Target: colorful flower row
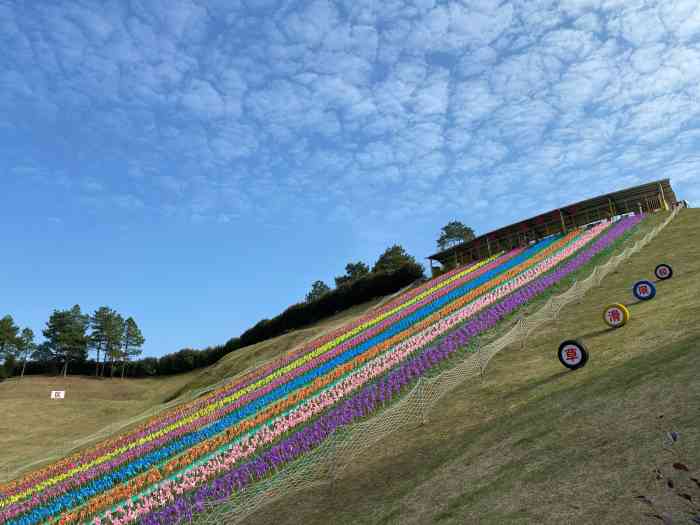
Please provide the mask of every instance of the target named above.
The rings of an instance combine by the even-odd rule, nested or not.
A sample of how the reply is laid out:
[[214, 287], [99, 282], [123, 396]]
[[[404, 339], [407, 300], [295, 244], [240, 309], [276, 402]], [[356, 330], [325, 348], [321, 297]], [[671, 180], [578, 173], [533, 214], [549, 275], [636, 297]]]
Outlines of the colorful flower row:
[[[494, 326], [499, 320], [579, 268], [623, 233], [638, 222], [638, 217], [622, 219], [617, 223], [591, 247], [558, 268], [524, 287], [454, 332], [437, 347], [431, 347], [378, 382], [364, 388], [362, 392], [345, 401], [338, 407], [249, 462], [234, 468], [225, 475], [192, 493], [161, 495], [162, 500], [171, 502], [166, 508], [149, 514], [140, 521], [146, 525], [172, 524], [191, 519], [193, 513], [204, 511], [204, 502], [223, 500], [253, 481], [260, 478], [315, 447], [336, 430], [370, 414], [380, 406], [380, 393], [385, 393], [385, 399], [390, 399], [414, 380], [446, 359], [474, 336]], [[118, 517], [110, 523], [128, 523]]]
[[[74, 467], [72, 472], [62, 474], [61, 476], [44, 482], [35, 487], [34, 490], [41, 490], [47, 487], [53, 482], [59, 481], [66, 478], [75, 473], [80, 472], [92, 467], [97, 461], [94, 461], [90, 464], [83, 464], [81, 469], [79, 466], [78, 468]], [[25, 491], [25, 493], [17, 495], [12, 499], [16, 500], [23, 496], [27, 495], [28, 491]], [[103, 461], [110, 458], [108, 457], [99, 458]], [[142, 436], [141, 441], [145, 440]], [[113, 452], [112, 456], [115, 454]]]
[[[494, 256], [486, 261], [482, 261], [467, 268], [456, 269], [405, 294], [381, 308], [371, 312], [358, 321], [340, 328], [313, 341], [298, 351], [287, 355], [270, 364], [262, 366], [248, 374], [234, 385], [226, 385], [216, 391], [183, 406], [177, 407], [181, 412], [183, 408], [190, 409], [203, 406], [223, 393], [227, 394], [234, 389], [240, 389], [273, 370], [287, 364], [307, 352], [317, 348], [321, 345], [341, 336], [349, 330], [368, 322], [382, 314], [390, 314], [407, 305], [409, 300], [420, 295], [419, 299], [456, 279], [476, 270], [498, 257]], [[30, 473], [21, 479], [0, 485], [4, 498], [14, 495], [48, 478], [55, 473], [60, 472], [62, 467], [70, 463], [77, 465], [99, 457], [101, 450], [92, 450], [89, 454], [82, 453], [77, 454], [37, 471]], [[128, 442], [125, 438], [137, 438], [159, 428], [155, 425], [171, 422], [177, 419], [181, 415], [174, 411], [166, 416], [157, 416], [131, 432], [130, 436], [120, 436], [117, 440], [103, 441], [103, 446], [107, 443], [116, 446], [121, 446]]]
[[[267, 432], [262, 434], [261, 443], [268, 443], [283, 433], [289, 430], [290, 415], [284, 419], [280, 418], [276, 421], [272, 423], [272, 427], [267, 426]], [[315, 415], [316, 410], [305, 410], [302, 408], [300, 413], [302, 417], [291, 416], [291, 420], [295, 420], [298, 422], [302, 422]], [[243, 457], [252, 453], [256, 447], [257, 442], [253, 441], [252, 445], [245, 445], [241, 448], [238, 448], [239, 457]], [[227, 468], [231, 465], [230, 461], [236, 461], [236, 456], [230, 454], [224, 458], [224, 463], [219, 463], [220, 467], [224, 464]], [[385, 358], [393, 366], [392, 360], [401, 360], [405, 358], [407, 354], [400, 355], [396, 354]], [[376, 362], [370, 366], [374, 371], [370, 374], [373, 378], [379, 372], [383, 372], [386, 368], [376, 369]], [[351, 385], [352, 389], [356, 388], [358, 384], [357, 379], [354, 378], [340, 386]], [[335, 401], [339, 395], [343, 395], [347, 392], [335, 392], [335, 394], [325, 399]], [[314, 399], [316, 409], [321, 409], [326, 407], [329, 403], [319, 403]], [[184, 482], [187, 486], [191, 486], [192, 480], [188, 472]], [[404, 351], [411, 352], [415, 351], [415, 346], [411, 347], [404, 346]], [[509, 293], [511, 290], [503, 288], [499, 290], [500, 294]], [[209, 470], [209, 464], [202, 469]], [[426, 341], [421, 341], [420, 346], [424, 345]], [[433, 335], [431, 339], [435, 337], [434, 332], [432, 328]], [[367, 374], [361, 370], [360, 374]], [[550, 263], [555, 263], [558, 261], [550, 261]], [[511, 284], [507, 288], [512, 288]], [[240, 455], [242, 450], [244, 455]], [[323, 395], [328, 396], [325, 392]]]

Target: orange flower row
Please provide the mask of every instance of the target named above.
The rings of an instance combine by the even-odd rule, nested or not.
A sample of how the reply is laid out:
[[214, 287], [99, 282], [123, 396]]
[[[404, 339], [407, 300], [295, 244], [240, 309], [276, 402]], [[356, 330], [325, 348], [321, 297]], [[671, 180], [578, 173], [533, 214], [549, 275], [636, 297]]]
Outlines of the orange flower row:
[[129, 481], [113, 488], [97, 497], [93, 498], [80, 507], [68, 512], [64, 512], [60, 516], [54, 523], [56, 525], [68, 525], [72, 523], [85, 521], [95, 514], [106, 508], [110, 507], [133, 496], [141, 491], [145, 488], [158, 482], [163, 478], [162, 474], [157, 468], [153, 468]]
[[[190, 448], [161, 467], [163, 475], [167, 477], [173, 473], [187, 468], [195, 461], [227, 444], [235, 438], [277, 416], [289, 408], [373, 358], [406, 339], [427, 328], [489, 290], [514, 277], [528, 267], [532, 266], [560, 248], [578, 234], [577, 232], [570, 232], [567, 236], [554, 243], [537, 254], [497, 277], [483, 284], [404, 331], [373, 347], [363, 354], [356, 357], [351, 361], [337, 367], [323, 376], [315, 379], [310, 385], [298, 389], [286, 398], [278, 401], [271, 406], [255, 415], [232, 426], [218, 435]], [[95, 512], [99, 512], [114, 502], [99, 507]], [[128, 499], [129, 495], [122, 499]]]
[[[64, 470], [72, 468], [75, 464], [81, 460], [86, 451], [80, 451], [57, 461], [41, 469], [30, 472], [20, 478], [3, 483], [0, 483], [0, 492], [5, 491], [11, 491], [20, 485], [24, 485], [30, 482], [35, 483], [45, 479], [47, 475], [53, 475]], [[171, 410], [151, 417], [141, 424], [129, 431], [129, 434], [134, 434], [145, 430], [152, 425], [160, 420], [173, 415], [184, 412], [198, 404], [202, 404], [203, 398], [200, 397]], [[99, 448], [104, 449], [116, 448], [120, 446], [126, 435], [123, 434], [118, 436], [100, 441]], [[215, 397], [220, 392], [230, 388], [231, 384], [227, 384], [207, 394], [203, 399], [209, 399]], [[237, 380], [237, 382], [245, 381], [250, 378], [255, 376], [258, 372], [257, 370], [252, 370]]]

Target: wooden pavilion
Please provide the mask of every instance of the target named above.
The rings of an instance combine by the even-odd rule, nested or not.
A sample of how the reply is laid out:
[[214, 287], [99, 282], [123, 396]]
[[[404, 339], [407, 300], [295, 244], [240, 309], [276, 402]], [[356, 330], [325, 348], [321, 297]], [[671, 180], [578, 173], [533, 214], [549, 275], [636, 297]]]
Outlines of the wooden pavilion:
[[[668, 178], [652, 182], [596, 197], [572, 204], [532, 217], [479, 236], [469, 241], [458, 244], [428, 257], [433, 277], [443, 270], [483, 259], [501, 250], [506, 250], [525, 245], [557, 233], [565, 233], [573, 229], [627, 214], [666, 210], [679, 205]], [[442, 268], [434, 266], [435, 262], [441, 263]]]

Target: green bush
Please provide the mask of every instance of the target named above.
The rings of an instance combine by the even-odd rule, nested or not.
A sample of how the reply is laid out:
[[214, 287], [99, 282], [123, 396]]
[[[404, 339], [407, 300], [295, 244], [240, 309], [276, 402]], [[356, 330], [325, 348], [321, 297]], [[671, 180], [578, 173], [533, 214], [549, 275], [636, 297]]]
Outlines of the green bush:
[[[312, 324], [355, 306], [379, 297], [391, 294], [418, 280], [424, 280], [423, 268], [419, 264], [412, 262], [400, 267], [394, 271], [377, 271], [368, 273], [348, 284], [344, 284], [313, 301], [294, 304], [273, 319], [263, 319], [247, 330], [241, 336], [229, 339], [225, 344], [198, 350], [187, 348], [156, 358], [150, 357], [130, 362], [126, 371], [129, 377], [145, 377], [177, 374], [212, 365], [228, 353]], [[57, 363], [50, 361], [28, 361], [26, 374], [57, 373]], [[70, 373], [75, 374], [94, 375], [95, 360], [71, 362]], [[4, 372], [4, 367], [0, 367], [0, 378]]]
[[4, 378], [8, 378], [13, 376], [16, 366], [17, 362], [15, 356], [9, 353], [5, 358], [4, 364], [0, 368], [0, 377]]

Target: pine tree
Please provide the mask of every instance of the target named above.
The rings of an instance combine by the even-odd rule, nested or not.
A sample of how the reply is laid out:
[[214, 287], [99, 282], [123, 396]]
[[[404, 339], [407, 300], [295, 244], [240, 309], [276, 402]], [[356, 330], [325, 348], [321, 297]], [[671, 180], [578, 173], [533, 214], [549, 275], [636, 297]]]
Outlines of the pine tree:
[[472, 228], [465, 225], [459, 221], [451, 221], [441, 229], [441, 234], [437, 241], [438, 248], [442, 251], [450, 245], [469, 241], [475, 238], [475, 233]]
[[134, 357], [142, 353], [141, 346], [144, 344], [145, 340], [138, 326], [133, 318], [129, 317], [126, 321], [125, 326], [123, 359], [122, 372], [122, 379], [124, 378], [126, 367], [130, 357]]
[[18, 334], [20, 329], [15, 323], [11, 315], [7, 315], [0, 319], [0, 360], [5, 360], [11, 355], [15, 355], [17, 351], [17, 347], [19, 343], [19, 339]]
[[54, 310], [47, 323], [46, 327], [42, 332], [47, 341], [47, 348], [54, 356], [64, 363], [62, 374], [66, 377], [70, 361], [84, 361], [87, 357], [88, 337], [86, 333], [89, 322], [89, 316], [82, 314], [79, 305], [75, 305], [69, 310]]
[[122, 316], [115, 312], [110, 317], [106, 327], [105, 342], [105, 351], [110, 359], [110, 377], [114, 377], [114, 372], [115, 362], [119, 360], [121, 356], [121, 349], [123, 345], [125, 334], [125, 322]]
[[314, 301], [318, 299], [327, 293], [331, 290], [323, 281], [317, 280], [312, 284], [312, 288], [310, 292], [306, 296], [306, 302], [310, 302]]
[[36, 345], [34, 341], [34, 335], [33, 331], [29, 328], [24, 328], [21, 333], [19, 340], [19, 349], [23, 356], [23, 361], [21, 373], [20, 378], [23, 378], [25, 372], [27, 359], [36, 349]]
[[349, 263], [345, 266], [346, 274], [335, 278], [336, 287], [338, 287], [350, 284], [354, 282], [358, 279], [368, 274], [369, 274], [369, 268], [363, 261], [359, 261], [356, 263]]
[[413, 256], [408, 255], [404, 248], [399, 245], [393, 245], [384, 252], [378, 259], [372, 269], [372, 273], [385, 272], [393, 272], [406, 265], [418, 265]]
[[118, 313], [106, 306], [102, 306], [96, 310], [90, 319], [91, 330], [92, 329], [89, 341], [90, 347], [95, 350], [97, 354], [96, 359], [96, 377], [104, 373], [104, 365], [100, 371], [100, 354], [103, 350], [106, 357], [107, 334], [109, 330], [109, 326], [112, 319]]

